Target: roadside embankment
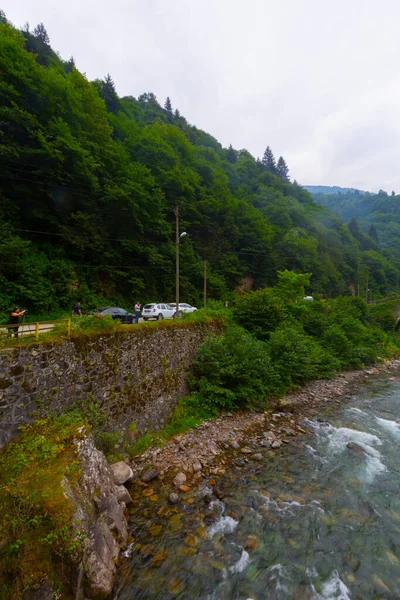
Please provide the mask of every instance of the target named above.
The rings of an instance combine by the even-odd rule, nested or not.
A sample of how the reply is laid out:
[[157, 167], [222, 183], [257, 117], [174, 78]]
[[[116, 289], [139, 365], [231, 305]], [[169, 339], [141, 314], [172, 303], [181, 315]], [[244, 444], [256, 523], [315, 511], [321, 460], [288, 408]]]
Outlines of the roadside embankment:
[[200, 322], [164, 322], [155, 327], [143, 327], [106, 334], [94, 334], [74, 336], [69, 339], [36, 343], [25, 346], [0, 350], [0, 448], [17, 434], [19, 427], [33, 421], [69, 410], [72, 406], [83, 407], [94, 403], [111, 430], [130, 431], [134, 436], [162, 427], [173, 412], [178, 398], [186, 394], [186, 376], [196, 351], [207, 335], [221, 331], [221, 324], [211, 320]]

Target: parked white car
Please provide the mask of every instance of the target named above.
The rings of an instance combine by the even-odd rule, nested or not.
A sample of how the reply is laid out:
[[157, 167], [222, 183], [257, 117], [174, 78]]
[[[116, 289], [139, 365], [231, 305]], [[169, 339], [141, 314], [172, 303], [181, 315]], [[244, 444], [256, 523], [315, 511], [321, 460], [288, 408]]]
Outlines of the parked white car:
[[144, 321], [151, 319], [161, 320], [165, 318], [175, 318], [175, 308], [167, 304], [162, 303], [158, 304], [154, 303], [144, 305], [142, 312], [142, 317]]
[[[191, 304], [183, 303], [179, 303], [179, 311], [182, 313], [191, 313], [197, 310], [197, 308], [190, 305]], [[176, 307], [176, 303], [170, 303], [170, 306], [175, 308]]]

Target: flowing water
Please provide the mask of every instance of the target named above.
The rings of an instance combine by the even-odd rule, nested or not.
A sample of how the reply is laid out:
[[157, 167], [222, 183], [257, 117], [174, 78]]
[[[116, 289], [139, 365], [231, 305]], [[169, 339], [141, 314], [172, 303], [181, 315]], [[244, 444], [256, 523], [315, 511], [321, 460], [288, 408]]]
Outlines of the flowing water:
[[263, 465], [249, 464], [242, 468], [235, 466], [217, 483], [226, 494], [206, 505], [203, 498], [211, 491], [207, 486], [185, 494], [185, 504], [177, 509], [169, 508], [161, 501], [163, 490], [158, 502], [148, 498], [140, 501], [132, 511], [132, 545], [112, 600], [194, 599], [211, 600], [287, 600], [349, 600], [390, 599], [400, 598], [400, 423], [400, 381], [389, 381], [387, 377], [370, 382], [337, 409], [321, 413], [318, 421], [309, 420], [307, 424], [313, 433], [277, 451], [266, 451]]

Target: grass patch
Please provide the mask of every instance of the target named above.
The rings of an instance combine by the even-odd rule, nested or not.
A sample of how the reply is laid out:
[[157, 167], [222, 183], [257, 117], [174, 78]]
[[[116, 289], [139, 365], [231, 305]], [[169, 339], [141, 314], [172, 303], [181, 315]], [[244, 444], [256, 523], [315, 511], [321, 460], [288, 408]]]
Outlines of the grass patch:
[[66, 497], [61, 482], [66, 477], [73, 488], [81, 476], [80, 465], [75, 453], [74, 440], [84, 435], [82, 428], [86, 423], [78, 413], [68, 413], [61, 416], [40, 420], [21, 428], [21, 436], [8, 444], [0, 453], [0, 597], [5, 600], [19, 600], [22, 596], [23, 590], [40, 582], [44, 577], [48, 577], [56, 584], [65, 557], [78, 551], [82, 540], [76, 539], [72, 534], [73, 502]]
[[135, 442], [129, 446], [128, 450], [129, 456], [135, 456], [144, 452], [151, 447], [158, 446], [162, 447], [167, 440], [175, 435], [194, 428], [199, 424], [207, 420], [218, 416], [218, 410], [202, 407], [196, 394], [193, 394], [187, 397], [181, 398], [178, 402], [171, 419], [167, 425], [159, 431], [155, 432], [150, 432], [142, 436]]

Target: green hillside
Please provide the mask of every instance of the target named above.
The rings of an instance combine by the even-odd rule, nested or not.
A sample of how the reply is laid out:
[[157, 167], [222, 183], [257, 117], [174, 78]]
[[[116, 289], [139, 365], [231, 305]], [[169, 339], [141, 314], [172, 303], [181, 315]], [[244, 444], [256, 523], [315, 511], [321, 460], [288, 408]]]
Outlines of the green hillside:
[[332, 296], [349, 293], [368, 279], [382, 295], [399, 287], [399, 262], [373, 238], [354, 235], [339, 217], [318, 204], [304, 188], [289, 181], [287, 165], [281, 156], [277, 163], [269, 147], [260, 161], [243, 149], [224, 148], [213, 136], [189, 124], [168, 98], [163, 107], [151, 93], [119, 99], [110, 75], [102, 81], [89, 82], [77, 69], [73, 59], [65, 61], [52, 51], [46, 31], [42, 24], [32, 32], [15, 30], [2, 14], [0, 28], [0, 312], [16, 302], [38, 311], [67, 307], [79, 297], [86, 308], [105, 301], [132, 306], [135, 300], [170, 300], [174, 297], [175, 273], [175, 206], [180, 207], [181, 229], [188, 233], [181, 246], [181, 299], [198, 303], [202, 291], [203, 261], [207, 260], [208, 290], [211, 297], [226, 298], [240, 283], [259, 288], [276, 284], [277, 272], [285, 269], [312, 273], [309, 292]]
[[398, 260], [400, 259], [400, 197], [393, 192], [389, 195], [381, 189], [378, 194], [357, 191], [353, 193], [344, 191], [333, 194], [323, 194], [319, 193], [313, 194], [314, 200], [326, 208], [338, 213], [344, 221], [349, 222], [349, 227], [360, 241], [361, 246], [365, 245], [364, 234], [368, 234], [373, 239], [384, 255], [393, 256]]

